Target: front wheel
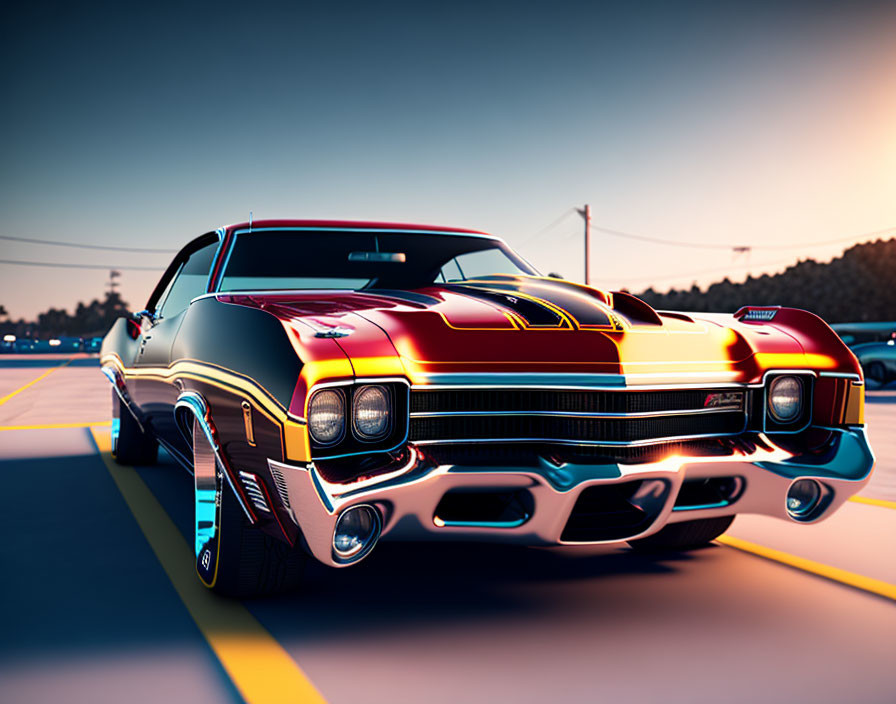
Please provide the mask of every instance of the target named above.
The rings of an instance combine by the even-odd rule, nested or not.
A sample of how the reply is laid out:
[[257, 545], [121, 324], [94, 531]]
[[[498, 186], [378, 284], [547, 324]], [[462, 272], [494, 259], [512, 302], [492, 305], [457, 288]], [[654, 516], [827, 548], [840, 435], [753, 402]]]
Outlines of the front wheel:
[[636, 540], [629, 541], [630, 547], [634, 550], [644, 552], [677, 551], [696, 548], [706, 545], [726, 531], [733, 521], [734, 515], [715, 518], [689, 521], [669, 524], [656, 533], [647, 537]]
[[299, 586], [307, 558], [303, 550], [272, 538], [250, 523], [224, 477], [224, 471], [198, 421], [194, 419], [193, 430], [195, 519], [194, 542], [197, 572], [203, 584], [214, 591], [231, 596], [251, 596], [268, 594], [291, 590]]

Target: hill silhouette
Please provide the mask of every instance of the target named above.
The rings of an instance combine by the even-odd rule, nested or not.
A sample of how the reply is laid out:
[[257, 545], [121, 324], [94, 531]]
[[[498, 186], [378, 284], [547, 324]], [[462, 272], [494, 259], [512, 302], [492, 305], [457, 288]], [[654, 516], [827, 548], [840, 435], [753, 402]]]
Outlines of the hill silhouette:
[[829, 323], [896, 320], [896, 238], [851, 246], [839, 257], [828, 263], [819, 263], [811, 259], [804, 260], [773, 276], [750, 277], [742, 283], [733, 283], [727, 278], [702, 290], [695, 285], [690, 289], [660, 293], [650, 288], [636, 295], [655, 308], [662, 310], [732, 313], [744, 305], [776, 305], [805, 309], [818, 315]]

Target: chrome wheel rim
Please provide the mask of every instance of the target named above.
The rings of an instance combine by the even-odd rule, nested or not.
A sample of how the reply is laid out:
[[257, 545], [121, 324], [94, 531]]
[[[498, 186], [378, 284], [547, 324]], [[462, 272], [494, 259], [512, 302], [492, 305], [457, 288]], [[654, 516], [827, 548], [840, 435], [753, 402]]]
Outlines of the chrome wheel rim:
[[194, 487], [194, 542], [197, 572], [205, 585], [209, 587], [214, 586], [217, 577], [220, 531], [220, 519], [223, 475], [216, 458], [215, 453], [198, 422], [194, 417], [193, 431]]

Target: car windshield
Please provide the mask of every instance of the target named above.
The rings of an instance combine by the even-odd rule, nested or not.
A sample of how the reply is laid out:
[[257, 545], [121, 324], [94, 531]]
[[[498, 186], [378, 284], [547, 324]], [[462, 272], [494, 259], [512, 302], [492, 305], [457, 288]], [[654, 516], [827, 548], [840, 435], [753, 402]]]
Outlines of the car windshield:
[[389, 288], [394, 289], [418, 288], [437, 282], [456, 282], [496, 274], [538, 274], [535, 270], [499, 240], [483, 236], [405, 232], [382, 232], [310, 230], [258, 230], [251, 232], [238, 232], [221, 278], [220, 291]]

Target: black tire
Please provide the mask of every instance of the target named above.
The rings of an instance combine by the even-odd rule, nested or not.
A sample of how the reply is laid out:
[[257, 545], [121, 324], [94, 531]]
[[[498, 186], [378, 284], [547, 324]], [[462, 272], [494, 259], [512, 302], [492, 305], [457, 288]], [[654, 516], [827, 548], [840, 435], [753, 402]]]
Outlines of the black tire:
[[865, 371], [866, 380], [872, 382], [872, 385], [876, 387], [885, 385], [887, 381], [887, 371], [885, 365], [878, 361], [870, 363]]
[[117, 433], [113, 433], [113, 439], [112, 454], [117, 463], [124, 465], [148, 465], [156, 463], [158, 454], [158, 443], [149, 433], [145, 432], [117, 394], [113, 390], [113, 422], [117, 422]]
[[734, 515], [715, 518], [698, 520], [669, 524], [656, 533], [647, 537], [629, 542], [630, 547], [634, 550], [645, 552], [678, 551], [696, 548], [706, 545], [726, 531], [734, 520]]
[[[264, 533], [250, 523], [224, 476], [220, 463], [215, 459], [205, 436], [194, 419], [193, 439], [194, 451], [194, 474], [195, 509], [197, 517], [194, 521], [197, 572], [203, 584], [210, 589], [223, 595], [241, 597], [266, 595], [293, 590], [300, 585], [308, 557], [301, 546], [293, 547]], [[206, 528], [207, 534], [200, 538], [200, 521], [198, 517], [204, 503], [208, 512], [213, 509], [210, 501], [214, 501], [215, 525]], [[204, 501], [201, 488], [204, 478], [206, 493]], [[210, 470], [215, 474], [213, 484], [209, 475]]]

